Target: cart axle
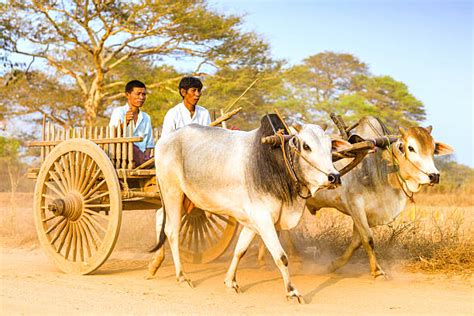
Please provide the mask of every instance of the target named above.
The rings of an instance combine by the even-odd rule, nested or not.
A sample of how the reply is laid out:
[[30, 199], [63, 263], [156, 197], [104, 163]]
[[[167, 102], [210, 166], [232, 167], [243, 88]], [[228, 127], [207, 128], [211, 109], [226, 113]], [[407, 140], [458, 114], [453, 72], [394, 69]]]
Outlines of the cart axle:
[[48, 205], [48, 209], [52, 212], [57, 216], [63, 216], [73, 221], [79, 219], [83, 212], [83, 203], [81, 195], [78, 193], [73, 191], [64, 196], [64, 198], [58, 198], [54, 200]]

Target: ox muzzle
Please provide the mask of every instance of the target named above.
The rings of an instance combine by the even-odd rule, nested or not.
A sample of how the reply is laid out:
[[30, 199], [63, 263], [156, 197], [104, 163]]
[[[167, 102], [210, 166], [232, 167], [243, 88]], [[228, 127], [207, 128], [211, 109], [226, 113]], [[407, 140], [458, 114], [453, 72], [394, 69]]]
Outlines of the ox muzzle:
[[330, 173], [328, 176], [328, 180], [330, 184], [337, 186], [342, 184], [341, 179], [341, 177], [339, 173]]
[[431, 173], [428, 175], [430, 182], [431, 185], [438, 184], [440, 179], [440, 174], [438, 173]]

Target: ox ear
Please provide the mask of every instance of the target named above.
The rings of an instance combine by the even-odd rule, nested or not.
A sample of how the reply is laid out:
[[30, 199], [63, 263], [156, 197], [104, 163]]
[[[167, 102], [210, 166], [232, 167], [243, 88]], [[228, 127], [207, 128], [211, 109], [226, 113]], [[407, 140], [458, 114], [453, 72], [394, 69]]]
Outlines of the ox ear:
[[424, 128], [429, 132], [427, 133], [430, 133], [431, 134], [433, 127], [430, 125]]
[[399, 132], [403, 139], [404, 137], [405, 139], [406, 133], [406, 129], [404, 129], [404, 128], [400, 126], [399, 128]]
[[440, 142], [436, 142], [435, 145], [435, 149], [434, 154], [439, 156], [451, 154], [454, 152], [454, 149], [450, 146], [444, 143]]
[[320, 126], [323, 130], [324, 131], [326, 131], [328, 127], [328, 124], [324, 123], [321, 123]]
[[332, 139], [332, 151], [336, 151], [335, 152], [344, 150], [349, 149], [353, 146], [348, 142], [342, 139], [336, 138], [337, 139]]

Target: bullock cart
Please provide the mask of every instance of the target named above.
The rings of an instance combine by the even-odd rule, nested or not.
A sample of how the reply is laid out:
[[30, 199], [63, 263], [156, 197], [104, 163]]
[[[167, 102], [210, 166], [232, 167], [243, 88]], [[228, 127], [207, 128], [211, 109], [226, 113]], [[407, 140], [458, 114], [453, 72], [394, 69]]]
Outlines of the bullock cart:
[[[133, 142], [141, 141], [142, 137], [133, 137], [133, 126], [62, 128], [43, 120], [42, 140], [30, 142], [29, 147], [41, 147], [41, 164], [39, 168], [31, 168], [28, 172], [27, 177], [36, 180], [34, 196], [34, 218], [39, 241], [49, 257], [66, 273], [81, 274], [89, 274], [99, 268], [110, 255], [116, 243], [121, 225], [122, 211], [156, 209], [162, 206], [154, 169], [153, 159], [140, 166], [134, 166], [133, 157]], [[220, 256], [230, 244], [237, 229], [236, 219], [219, 215], [210, 215], [200, 209], [195, 208], [188, 212], [184, 212], [181, 230], [181, 246], [184, 260], [195, 263], [208, 262]], [[228, 119], [240, 109], [236, 109], [210, 124], [216, 125]], [[155, 140], [160, 136], [155, 130]]]

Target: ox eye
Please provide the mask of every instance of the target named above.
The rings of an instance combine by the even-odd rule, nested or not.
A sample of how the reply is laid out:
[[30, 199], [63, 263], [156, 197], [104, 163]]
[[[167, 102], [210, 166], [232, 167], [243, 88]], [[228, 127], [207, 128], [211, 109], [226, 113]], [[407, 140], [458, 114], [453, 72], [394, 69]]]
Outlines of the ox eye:
[[303, 149], [307, 151], [311, 151], [311, 150], [310, 146], [305, 143], [303, 145]]
[[408, 146], [409, 151], [411, 152], [415, 152], [415, 150], [412, 146]]

